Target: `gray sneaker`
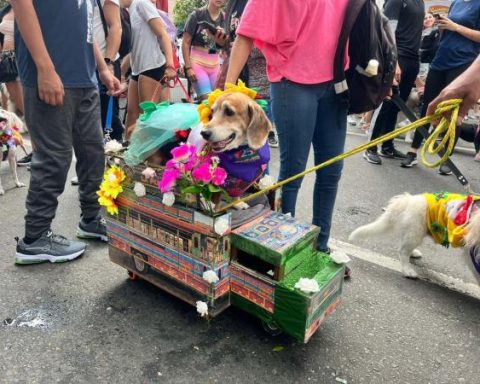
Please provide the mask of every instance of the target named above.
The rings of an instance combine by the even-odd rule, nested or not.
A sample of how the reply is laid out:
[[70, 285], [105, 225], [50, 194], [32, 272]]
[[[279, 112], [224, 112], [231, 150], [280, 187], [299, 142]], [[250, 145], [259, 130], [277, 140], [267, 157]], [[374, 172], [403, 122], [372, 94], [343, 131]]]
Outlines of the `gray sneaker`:
[[30, 244], [26, 244], [21, 238], [17, 241], [15, 264], [35, 264], [48, 261], [53, 263], [70, 261], [78, 257], [83, 254], [86, 248], [86, 243], [75, 241], [71, 241], [60, 235], [53, 234], [51, 230], [46, 230], [39, 239]]
[[88, 223], [85, 222], [83, 218], [81, 220], [78, 225], [77, 229], [76, 234], [78, 238], [87, 239], [98, 239], [105, 242], [108, 242], [108, 239], [105, 219], [99, 214], [95, 219]]

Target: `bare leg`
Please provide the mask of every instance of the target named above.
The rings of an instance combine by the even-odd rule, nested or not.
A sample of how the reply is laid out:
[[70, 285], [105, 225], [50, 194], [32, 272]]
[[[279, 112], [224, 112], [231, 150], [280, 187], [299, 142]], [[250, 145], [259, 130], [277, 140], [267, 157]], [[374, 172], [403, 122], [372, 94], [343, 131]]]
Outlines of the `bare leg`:
[[5, 84], [10, 95], [11, 100], [15, 103], [16, 108], [20, 115], [23, 116], [24, 114], [24, 110], [23, 93], [22, 88], [19, 81], [17, 79], [16, 81], [5, 83]]
[[125, 124], [126, 129], [125, 134], [125, 140], [129, 141], [132, 131], [133, 133], [134, 126], [140, 114], [139, 102], [138, 89], [138, 82], [132, 79], [131, 79], [129, 83], [127, 101], [128, 99], [127, 105], [126, 126]]

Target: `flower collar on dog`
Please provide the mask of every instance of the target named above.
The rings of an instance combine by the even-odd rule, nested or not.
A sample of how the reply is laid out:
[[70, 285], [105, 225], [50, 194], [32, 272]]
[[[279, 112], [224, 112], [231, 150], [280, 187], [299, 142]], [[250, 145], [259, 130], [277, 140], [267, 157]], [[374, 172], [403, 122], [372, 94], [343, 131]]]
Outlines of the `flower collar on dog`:
[[217, 89], [213, 91], [209, 94], [208, 99], [204, 101], [199, 105], [198, 110], [201, 122], [207, 124], [211, 120], [212, 116], [212, 111], [211, 109], [213, 105], [220, 96], [227, 94], [238, 92], [242, 93], [254, 100], [260, 105], [262, 109], [267, 110], [267, 102], [260, 97], [255, 89], [247, 88], [243, 81], [239, 80], [237, 85], [226, 83], [224, 91]]

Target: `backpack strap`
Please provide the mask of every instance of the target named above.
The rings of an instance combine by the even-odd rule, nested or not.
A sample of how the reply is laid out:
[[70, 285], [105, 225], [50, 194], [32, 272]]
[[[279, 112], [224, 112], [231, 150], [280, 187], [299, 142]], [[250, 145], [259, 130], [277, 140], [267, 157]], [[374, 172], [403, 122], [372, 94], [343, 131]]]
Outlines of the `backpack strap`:
[[348, 86], [346, 81], [344, 65], [347, 52], [347, 43], [354, 24], [361, 10], [368, 0], [349, 0], [345, 14], [345, 18], [342, 27], [341, 33], [339, 38], [334, 60], [334, 82], [335, 92], [338, 94], [342, 93], [348, 90]]
[[99, 12], [103, 28], [105, 37], [106, 40], [108, 36], [108, 28], [104, 13], [101, 4], [100, 0], [96, 0], [97, 5]]

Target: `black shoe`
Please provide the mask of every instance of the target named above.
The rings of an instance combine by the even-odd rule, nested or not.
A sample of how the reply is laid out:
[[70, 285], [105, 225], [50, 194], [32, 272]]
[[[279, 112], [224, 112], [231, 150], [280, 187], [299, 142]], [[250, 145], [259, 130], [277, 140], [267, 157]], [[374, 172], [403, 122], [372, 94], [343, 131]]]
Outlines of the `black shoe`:
[[17, 165], [20, 166], [30, 166], [32, 157], [32, 152], [21, 159], [17, 161]]
[[444, 175], [451, 175], [452, 173], [451, 169], [450, 168], [447, 164], [442, 164], [439, 169], [439, 174]]
[[363, 157], [364, 159], [370, 163], [380, 165], [382, 164], [382, 160], [381, 159], [376, 151], [368, 150], [364, 152]]
[[412, 167], [418, 163], [416, 154], [412, 152], [407, 152], [406, 157], [401, 163], [401, 167], [406, 168], [410, 168]]
[[100, 214], [96, 218], [88, 223], [82, 218], [79, 223], [77, 229], [76, 234], [78, 238], [85, 239], [97, 239], [108, 243], [108, 239], [105, 218], [104, 220]]
[[394, 148], [383, 149], [383, 148], [379, 150], [379, 155], [386, 158], [397, 159], [406, 159], [407, 155], [403, 153]]
[[268, 138], [268, 143], [271, 148], [277, 148], [279, 145], [277, 135], [275, 131], [270, 131]]

